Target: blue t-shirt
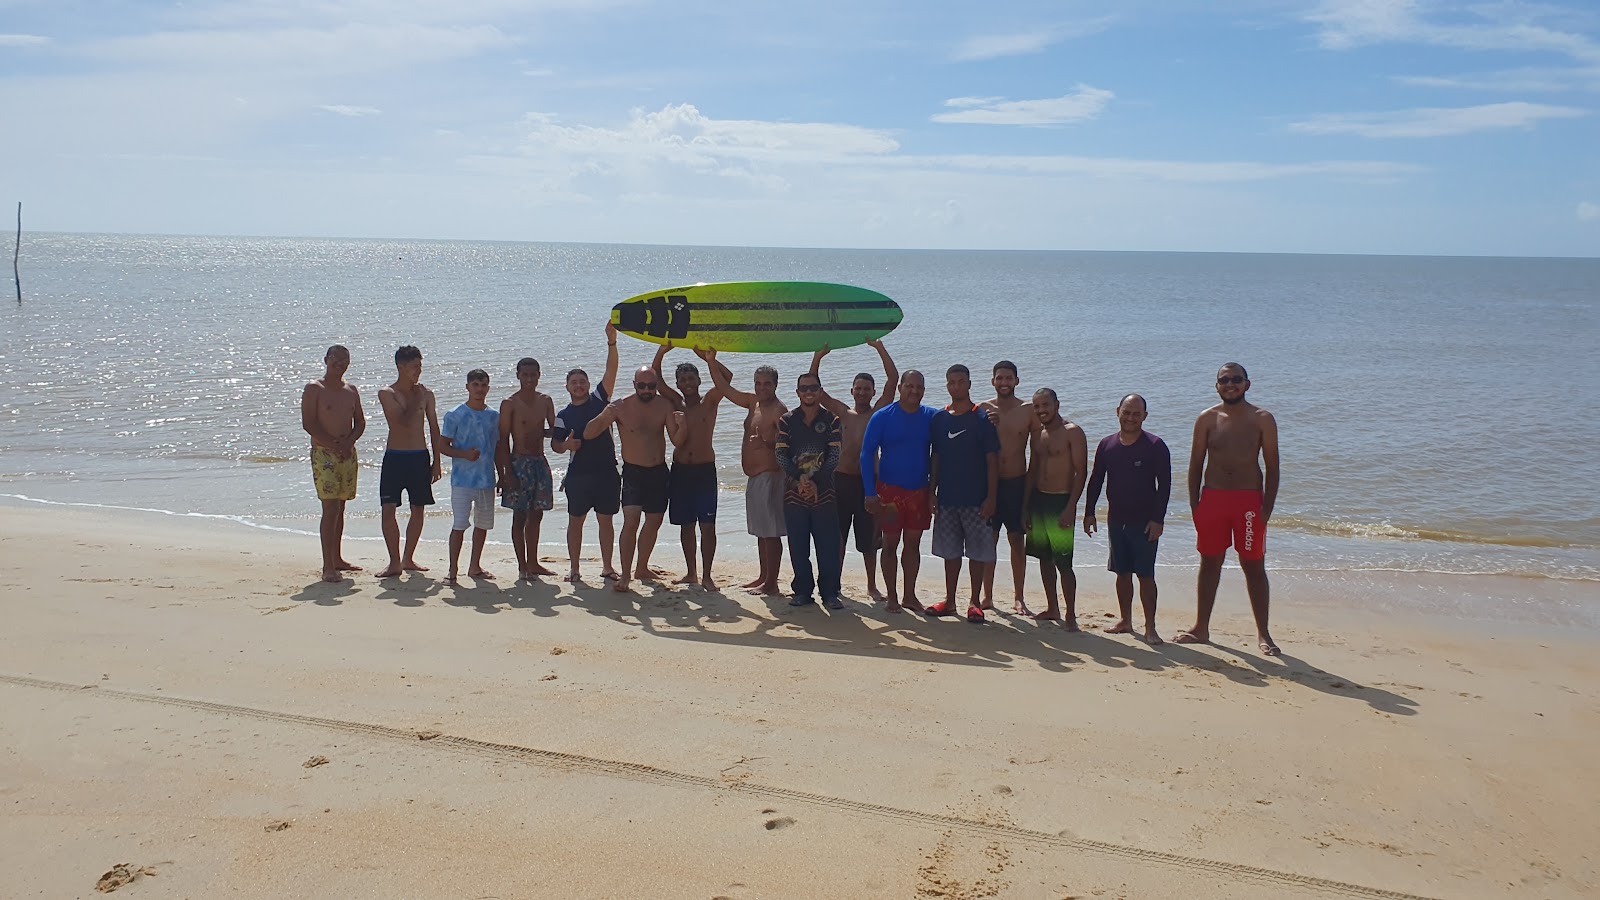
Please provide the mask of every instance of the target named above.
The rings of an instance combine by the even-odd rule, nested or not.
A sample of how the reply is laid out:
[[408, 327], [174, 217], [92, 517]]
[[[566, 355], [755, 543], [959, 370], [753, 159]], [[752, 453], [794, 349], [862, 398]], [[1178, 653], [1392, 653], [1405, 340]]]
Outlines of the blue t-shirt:
[[496, 483], [495, 451], [499, 435], [499, 412], [492, 409], [475, 410], [464, 403], [444, 416], [440, 432], [451, 439], [456, 450], [478, 449], [479, 459], [471, 462], [461, 458], [453, 458], [451, 468], [451, 486], [469, 489], [494, 488]]
[[568, 404], [556, 417], [551, 439], [563, 442], [574, 435], [584, 442], [573, 454], [567, 468], [568, 474], [579, 474], [616, 469], [616, 459], [612, 433], [609, 428], [601, 435], [593, 439], [585, 439], [583, 435], [587, 425], [605, 409], [609, 399], [603, 386], [596, 385], [584, 404]]
[[869, 420], [863, 440], [860, 460], [865, 496], [874, 497], [877, 492], [872, 474], [876, 460], [877, 481], [907, 490], [918, 490], [927, 487], [929, 475], [930, 423], [939, 410], [925, 405], [910, 413], [895, 403], [873, 414]]
[[981, 506], [988, 495], [988, 454], [999, 454], [998, 434], [985, 411], [975, 408], [960, 416], [947, 409], [938, 412], [932, 422], [932, 452], [938, 456], [938, 482], [936, 486], [938, 501], [942, 507]]

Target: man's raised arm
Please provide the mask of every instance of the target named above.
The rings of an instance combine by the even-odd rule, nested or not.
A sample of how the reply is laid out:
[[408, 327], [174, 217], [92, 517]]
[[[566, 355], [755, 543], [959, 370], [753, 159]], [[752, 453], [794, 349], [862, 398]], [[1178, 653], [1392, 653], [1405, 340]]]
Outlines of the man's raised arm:
[[614, 395], [615, 384], [618, 372], [618, 365], [617, 332], [613, 324], [608, 320], [605, 327], [605, 334], [608, 345], [607, 358], [603, 376], [600, 383], [607, 400], [611, 399]]
[[873, 407], [874, 410], [881, 409], [895, 401], [895, 393], [898, 385], [899, 375], [897, 368], [881, 340], [870, 340], [865, 342], [877, 351], [885, 369], [884, 385], [879, 398]]
[[821, 385], [821, 380], [819, 372], [821, 360], [831, 351], [829, 345], [824, 344], [822, 348], [815, 352], [808, 374], [817, 376], [819, 384], [820, 405], [837, 416], [843, 416], [848, 412], [849, 408], [847, 404], [831, 396]]
[[713, 382], [718, 390], [739, 406], [748, 409], [754, 406], [756, 401], [754, 394], [739, 390], [731, 385], [732, 373], [728, 368], [717, 360], [715, 350], [697, 350], [696, 353], [707, 363]]
[[652, 362], [652, 368], [656, 376], [658, 385], [657, 390], [658, 394], [670, 401], [674, 409], [680, 410], [684, 409], [684, 403], [682, 395], [671, 387], [664, 375], [663, 368], [665, 355], [673, 348], [670, 342], [660, 345]]

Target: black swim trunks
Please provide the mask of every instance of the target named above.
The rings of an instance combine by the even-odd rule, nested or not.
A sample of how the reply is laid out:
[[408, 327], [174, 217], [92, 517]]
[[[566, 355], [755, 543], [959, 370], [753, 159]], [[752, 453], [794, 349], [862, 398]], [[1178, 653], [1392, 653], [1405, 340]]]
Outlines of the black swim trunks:
[[567, 498], [569, 516], [586, 516], [591, 510], [598, 515], [611, 516], [616, 515], [620, 508], [619, 493], [621, 489], [617, 469], [600, 467], [581, 472], [568, 472], [563, 484], [563, 489]]
[[1022, 534], [1024, 530], [1022, 511], [1026, 480], [1025, 476], [998, 479], [997, 498], [993, 526], [997, 536], [1002, 527], [1010, 534]]
[[674, 463], [671, 470], [669, 491], [670, 523], [676, 525], [686, 525], [698, 523], [710, 523], [715, 521], [718, 501], [718, 483], [715, 463], [702, 463], [696, 464]]
[[648, 467], [624, 463], [622, 469], [622, 503], [623, 507], [638, 506], [647, 514], [665, 514], [668, 506], [670, 479], [669, 468], [664, 464]]
[[432, 505], [436, 502], [432, 492], [432, 466], [430, 452], [425, 450], [387, 450], [384, 455], [380, 471], [380, 504], [384, 506], [400, 506], [402, 493], [407, 494], [411, 507]]
[[835, 491], [841, 539], [846, 539], [853, 527], [855, 534], [855, 546], [858, 552], [865, 554], [877, 552], [879, 544], [879, 532], [874, 518], [866, 511], [863, 482], [860, 474], [835, 472]]

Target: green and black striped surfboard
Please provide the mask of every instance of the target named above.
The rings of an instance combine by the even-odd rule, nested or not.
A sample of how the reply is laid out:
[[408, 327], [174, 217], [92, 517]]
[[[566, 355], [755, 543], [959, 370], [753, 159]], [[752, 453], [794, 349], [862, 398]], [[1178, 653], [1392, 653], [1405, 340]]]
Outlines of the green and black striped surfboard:
[[902, 321], [903, 313], [895, 301], [877, 292], [854, 286], [813, 282], [733, 282], [692, 285], [655, 291], [630, 298], [613, 306], [612, 323], [621, 332], [650, 343], [733, 352], [813, 352], [827, 345], [834, 349], [857, 345], [886, 335]]

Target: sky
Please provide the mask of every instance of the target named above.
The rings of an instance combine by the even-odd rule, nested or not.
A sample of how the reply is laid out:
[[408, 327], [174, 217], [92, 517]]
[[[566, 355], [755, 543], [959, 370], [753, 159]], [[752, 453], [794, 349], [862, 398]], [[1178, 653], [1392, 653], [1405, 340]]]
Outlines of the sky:
[[645, 0], [0, 0], [0, 208], [23, 201], [25, 229], [59, 231], [890, 248], [1069, 249], [1557, 256], [1600, 256], [1600, 6], [1590, 1], [1453, 3], [1418, 0], [1174, 0], [941, 2]]

